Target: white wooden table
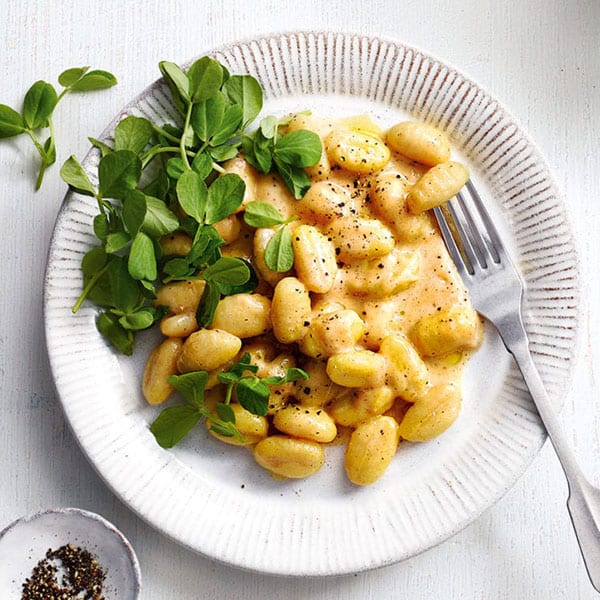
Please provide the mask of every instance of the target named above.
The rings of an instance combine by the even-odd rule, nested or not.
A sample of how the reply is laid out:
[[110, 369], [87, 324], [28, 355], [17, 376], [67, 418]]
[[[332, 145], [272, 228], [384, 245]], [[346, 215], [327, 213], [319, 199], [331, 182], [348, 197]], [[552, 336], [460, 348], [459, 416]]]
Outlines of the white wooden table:
[[505, 104], [539, 145], [566, 194], [572, 225], [579, 244], [582, 288], [580, 344], [574, 381], [561, 416], [586, 471], [597, 483], [600, 479], [600, 320], [596, 309], [600, 304], [600, 206], [598, 189], [600, 125], [600, 3], [596, 0], [477, 0], [331, 1], [326, 3], [273, 0], [241, 3], [230, 0], [183, 1], [3, 0], [0, 4], [0, 102], [19, 106], [26, 88], [37, 79], [54, 80], [65, 67], [87, 64], [114, 72], [121, 81], [116, 88], [84, 97], [67, 97], [57, 111], [58, 160], [39, 193], [33, 194], [34, 154], [27, 139], [0, 142], [0, 256], [2, 260], [0, 326], [0, 529], [16, 517], [47, 507], [76, 506], [98, 512], [120, 527], [135, 547], [142, 566], [145, 600], [216, 598], [464, 599], [571, 600], [597, 597], [587, 579], [565, 507], [566, 487], [557, 459], [548, 443], [511, 491], [467, 529], [428, 552], [391, 567], [346, 577], [317, 579], [281, 579], [238, 571], [187, 551], [146, 525], [113, 495], [82, 455], [65, 421], [53, 387], [45, 349], [41, 300], [47, 247], [65, 187], [58, 175], [59, 166], [71, 153], [82, 157], [88, 147], [87, 135], [97, 135], [120, 107], [158, 76], [157, 64], [162, 58], [182, 62], [224, 43], [270, 32], [296, 29], [337, 30], [388, 36], [420, 47], [463, 69]]

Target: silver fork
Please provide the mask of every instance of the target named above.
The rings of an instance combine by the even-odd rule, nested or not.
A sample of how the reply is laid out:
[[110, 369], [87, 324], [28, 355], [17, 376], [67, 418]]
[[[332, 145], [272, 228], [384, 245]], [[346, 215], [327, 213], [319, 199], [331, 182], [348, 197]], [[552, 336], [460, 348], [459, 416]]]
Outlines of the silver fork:
[[575, 455], [561, 426], [530, 353], [528, 340], [522, 318], [523, 283], [502, 242], [500, 236], [473, 183], [469, 180], [462, 191], [447, 204], [434, 210], [443, 237], [450, 254], [470, 294], [474, 307], [495, 326], [506, 348], [512, 355], [522, 375], [562, 466], [568, 483], [569, 493], [567, 505], [588, 575], [595, 589], [600, 592], [600, 491], [587, 480], [577, 462]]

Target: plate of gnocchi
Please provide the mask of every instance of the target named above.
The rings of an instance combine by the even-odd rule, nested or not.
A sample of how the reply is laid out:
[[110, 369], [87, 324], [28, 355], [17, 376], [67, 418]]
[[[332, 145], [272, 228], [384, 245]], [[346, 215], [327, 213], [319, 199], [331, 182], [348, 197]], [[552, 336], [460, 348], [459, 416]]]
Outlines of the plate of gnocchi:
[[233, 566], [278, 575], [335, 575], [370, 569], [401, 561], [440, 543], [472, 522], [511, 487], [540, 449], [546, 435], [517, 370], [492, 327], [477, 314], [445, 248], [430, 209], [447, 201], [471, 178], [480, 190], [525, 280], [525, 323], [535, 361], [551, 396], [558, 405], [571, 378], [577, 333], [578, 261], [559, 188], [534, 143], [499, 102], [460, 71], [422, 51], [393, 40], [348, 34], [309, 31], [267, 36], [221, 47], [183, 67], [160, 62], [161, 78], [123, 108], [81, 163], [70, 158], [62, 173], [70, 188], [61, 207], [50, 247], [44, 298], [47, 346], [58, 395], [81, 448], [111, 489], [149, 524], [186, 547]]

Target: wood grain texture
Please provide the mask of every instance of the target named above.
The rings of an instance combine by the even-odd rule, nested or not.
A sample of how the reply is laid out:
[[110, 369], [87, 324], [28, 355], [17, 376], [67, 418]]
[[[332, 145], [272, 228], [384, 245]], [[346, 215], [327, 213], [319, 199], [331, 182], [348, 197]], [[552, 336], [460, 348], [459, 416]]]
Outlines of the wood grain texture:
[[[459, 4], [445, 0], [390, 2], [333, 1], [326, 5], [276, 0], [240, 4], [231, 0], [122, 2], [118, 1], [40, 1], [6, 2], [0, 17], [0, 102], [18, 106], [27, 87], [40, 77], [53, 81], [64, 68], [82, 63], [116, 72], [121, 84], [112, 90], [83, 97], [67, 97], [57, 110], [58, 165], [73, 152], [81, 157], [87, 149], [87, 135], [97, 135], [120, 108], [158, 75], [156, 63], [163, 58], [182, 62], [226, 42], [271, 32], [298, 29], [330, 29], [389, 36], [422, 48], [466, 71], [508, 107], [539, 145], [567, 196], [567, 206], [579, 245], [582, 275], [582, 329], [576, 376], [561, 418], [590, 477], [600, 483], [600, 417], [598, 371], [600, 363], [600, 272], [596, 264], [600, 245], [600, 208], [598, 192], [600, 117], [600, 53], [596, 42], [600, 24], [600, 4], [595, 0], [507, 0], [465, 0]], [[0, 528], [18, 516], [51, 506], [77, 506], [98, 512], [119, 526], [137, 550], [144, 578], [143, 600], [223, 598], [361, 599], [366, 598], [573, 600], [597, 597], [587, 579], [565, 508], [566, 486], [552, 449], [547, 445], [524, 476], [502, 500], [468, 528], [435, 549], [403, 563], [372, 572], [331, 579], [282, 579], [260, 576], [225, 567], [191, 553], [157, 534], [112, 495], [79, 450], [66, 424], [54, 392], [44, 346], [41, 301], [46, 252], [63, 189], [56, 166], [49, 171], [41, 193], [33, 194], [34, 154], [24, 138], [0, 142], [0, 250], [3, 261], [0, 319], [0, 481]]]

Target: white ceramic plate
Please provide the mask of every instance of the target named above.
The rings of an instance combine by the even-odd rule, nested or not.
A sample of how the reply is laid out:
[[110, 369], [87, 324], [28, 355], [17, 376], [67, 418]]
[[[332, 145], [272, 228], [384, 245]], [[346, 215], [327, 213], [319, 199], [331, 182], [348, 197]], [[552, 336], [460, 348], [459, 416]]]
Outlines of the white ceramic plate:
[[[50, 249], [45, 292], [45, 312], [48, 349], [56, 385], [66, 416], [85, 453], [111, 488], [141, 516], [165, 534], [188, 547], [219, 560], [248, 569], [284, 575], [323, 575], [356, 572], [404, 559], [435, 545], [467, 525], [501, 496], [525, 470], [544, 441], [544, 432], [515, 368], [490, 327], [484, 345], [469, 365], [463, 412], [454, 426], [437, 440], [421, 445], [404, 444], [385, 476], [370, 488], [355, 488], [344, 479], [342, 447], [328, 449], [326, 466], [314, 477], [300, 481], [275, 481], [254, 463], [248, 452], [218, 443], [198, 428], [181, 446], [169, 451], [159, 448], [147, 427], [159, 411], [145, 404], [139, 390], [144, 361], [155, 340], [149, 335], [142, 338], [134, 358], [118, 357], [95, 331], [95, 309], [87, 304], [75, 317], [70, 310], [81, 290], [80, 259], [94, 241], [91, 222], [96, 210], [94, 201], [69, 192], [60, 211]], [[265, 115], [308, 109], [325, 116], [371, 112], [386, 125], [409, 116], [437, 125], [450, 134], [457, 155], [469, 165], [511, 247], [526, 282], [526, 323], [536, 361], [552, 398], [557, 402], [570, 380], [577, 322], [578, 263], [558, 190], [540, 154], [514, 120], [493, 98], [459, 71], [422, 52], [390, 40], [344, 34], [300, 32], [262, 38], [221, 48], [212, 53], [234, 73], [250, 72], [259, 78], [266, 92]], [[126, 113], [167, 121], [176, 118], [164, 85], [156, 82], [130, 103], [105, 131], [106, 137]], [[92, 151], [83, 162], [93, 174], [99, 158]]]

